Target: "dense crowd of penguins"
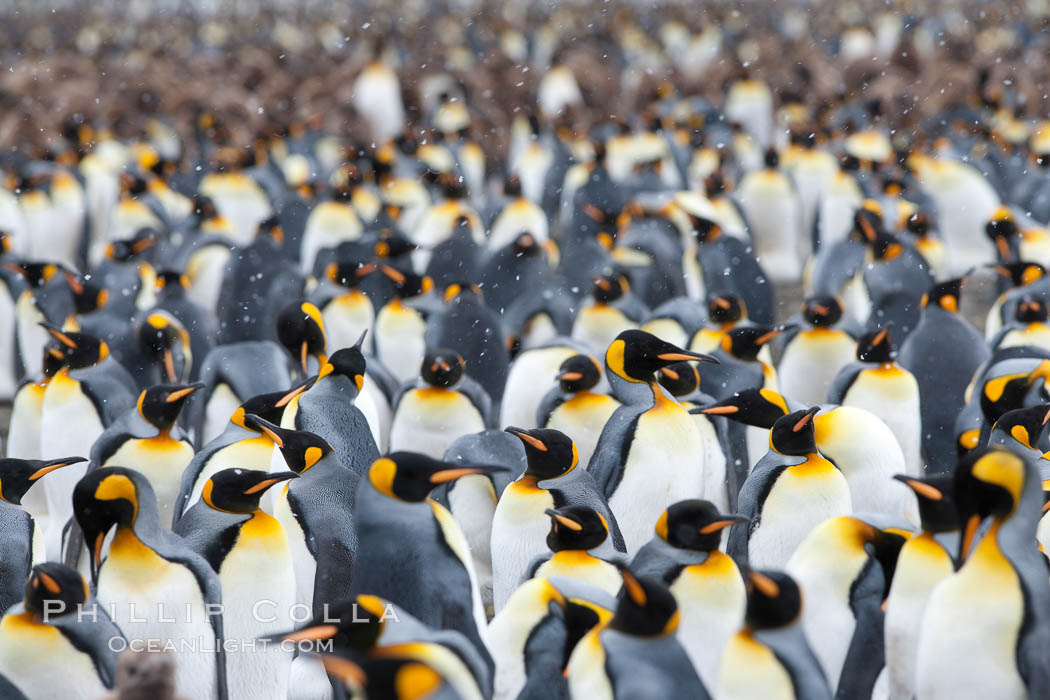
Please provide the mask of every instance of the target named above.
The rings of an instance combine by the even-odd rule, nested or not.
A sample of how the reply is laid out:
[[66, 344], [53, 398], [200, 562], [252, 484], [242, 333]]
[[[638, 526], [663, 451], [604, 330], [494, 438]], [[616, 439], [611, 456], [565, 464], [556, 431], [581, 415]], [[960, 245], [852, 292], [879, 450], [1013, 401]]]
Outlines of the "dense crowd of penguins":
[[[591, 11], [572, 6], [478, 14], [478, 24], [456, 25], [457, 9], [404, 9], [434, 22], [434, 46], [409, 47], [407, 30], [390, 25], [386, 42], [283, 19], [262, 39], [233, 16], [204, 23], [175, 17], [199, 39], [158, 49], [156, 24], [130, 38], [97, 20], [52, 36], [46, 18], [22, 38], [28, 50], [71, 41], [66, 73], [115, 46], [148, 76], [148, 57], [240, 54], [236, 94], [268, 98], [276, 123], [222, 107], [221, 76], [188, 107], [164, 80], [104, 112], [3, 78], [0, 99], [27, 93], [21, 120], [0, 119], [0, 139], [15, 139], [0, 162], [0, 398], [13, 404], [0, 476], [0, 698], [487, 699], [1050, 698], [1050, 500], [1050, 321], [1050, 122], [1038, 122], [1039, 76], [1005, 81], [998, 61], [966, 63], [967, 51], [1017, 62], [1046, 49], [1041, 9], [878, 8], [822, 3], [809, 45], [805, 12], [795, 7], [746, 23], [727, 6], [698, 25], [686, 11], [603, 13], [592, 44], [567, 36]], [[327, 75], [343, 73], [332, 114], [299, 112], [273, 86], [281, 64], [259, 47], [274, 47], [305, 82], [312, 49]], [[964, 284], [975, 281], [998, 295], [980, 329], [960, 311]], [[920, 102], [915, 81], [895, 90], [886, 73], [955, 86]], [[774, 293], [796, 284], [805, 291], [801, 310], [784, 312]], [[519, 103], [506, 78], [528, 73], [528, 98]], [[421, 50], [447, 54], [428, 68], [407, 66]], [[622, 90], [633, 102], [618, 114], [608, 111]]]

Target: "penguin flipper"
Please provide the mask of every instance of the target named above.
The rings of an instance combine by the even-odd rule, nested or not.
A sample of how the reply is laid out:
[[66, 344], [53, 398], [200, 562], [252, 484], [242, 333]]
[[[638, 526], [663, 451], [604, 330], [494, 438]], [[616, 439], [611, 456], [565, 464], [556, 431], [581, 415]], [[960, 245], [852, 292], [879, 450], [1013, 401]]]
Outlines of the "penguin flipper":
[[[348, 470], [337, 478], [326, 479], [323, 485], [302, 489], [289, 489], [288, 502], [290, 509], [306, 535], [308, 545], [313, 544], [311, 553], [316, 559], [315, 583], [312, 599], [315, 616], [324, 611], [324, 605], [347, 599], [351, 597], [351, 583], [358, 544], [358, 540], [352, 517], [354, 499], [360, 477]], [[317, 508], [316, 503], [327, 503], [344, 507]]]
[[567, 397], [558, 385], [548, 391], [541, 400], [537, 409], [536, 418], [536, 425], [540, 428], [545, 428], [551, 416], [556, 409], [566, 401]]
[[885, 664], [885, 647], [883, 631], [884, 614], [881, 607], [884, 593], [888, 590], [882, 568], [875, 560], [870, 559], [854, 582], [850, 594], [850, 605], [856, 621], [854, 632], [839, 677], [835, 697], [844, 700], [851, 698], [870, 697], [875, 683]]
[[842, 369], [833, 381], [828, 393], [827, 402], [841, 405], [849, 389], [856, 380], [858, 376], [863, 369], [863, 365], [858, 362], [853, 362]]
[[[74, 647], [89, 656], [103, 685], [108, 689], [113, 689], [116, 684], [117, 666], [119, 655], [111, 649], [112, 640], [126, 638], [119, 628], [110, 618], [102, 605], [95, 604], [91, 614], [96, 615], [97, 619], [90, 624], [78, 620], [76, 615], [55, 617], [51, 620], [51, 624], [60, 630]], [[9, 697], [0, 692], [0, 697]]]
[[736, 561], [739, 567], [748, 565], [748, 544], [751, 534], [757, 527], [760, 521], [762, 505], [780, 474], [789, 465], [769, 460], [764, 456], [756, 465], [740, 489], [736, 507], [736, 514], [748, 518], [749, 522], [735, 524], [731, 527], [726, 546], [726, 553]]
[[586, 472], [593, 477], [599, 491], [607, 498], [612, 495], [622, 478], [626, 455], [634, 436], [640, 416], [646, 411], [648, 407], [624, 405], [616, 409], [603, 428]]
[[31, 516], [19, 507], [0, 502], [0, 527], [5, 534], [4, 556], [0, 558], [0, 611], [5, 611], [12, 606], [22, 601], [26, 583], [32, 566], [32, 541], [35, 524]]
[[480, 384], [469, 376], [464, 376], [456, 389], [460, 393], [464, 394], [471, 402], [481, 415], [484, 425], [489, 428], [496, 428], [497, 417], [494, 410], [495, 406], [490, 396]]

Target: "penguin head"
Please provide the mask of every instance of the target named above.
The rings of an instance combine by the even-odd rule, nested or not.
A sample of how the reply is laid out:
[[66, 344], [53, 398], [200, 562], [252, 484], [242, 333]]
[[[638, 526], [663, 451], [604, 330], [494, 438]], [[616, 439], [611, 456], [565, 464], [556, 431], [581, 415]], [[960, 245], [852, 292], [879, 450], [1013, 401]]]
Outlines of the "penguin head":
[[929, 217], [925, 212], [920, 211], [912, 214], [907, 220], [905, 224], [905, 229], [918, 238], [924, 238], [930, 233], [931, 225]]
[[767, 570], [750, 570], [746, 577], [747, 600], [745, 618], [745, 625], [754, 630], [773, 629], [787, 626], [797, 620], [801, 612], [802, 600], [800, 588], [793, 578], [784, 572]]
[[1010, 410], [998, 418], [993, 427], [1009, 435], [1020, 444], [1029, 449], [1039, 450], [1038, 446], [1050, 420], [1050, 404], [1042, 404], [1035, 406]]
[[137, 335], [139, 345], [144, 355], [152, 362], [157, 364], [165, 381], [172, 383], [176, 383], [184, 379], [189, 373], [192, 360], [189, 356], [190, 350], [190, 340], [189, 333], [175, 317], [165, 311], [155, 311], [148, 315], [146, 319], [138, 328]]
[[783, 396], [769, 389], [747, 389], [716, 403], [690, 409], [690, 413], [721, 416], [752, 426], [771, 429], [778, 419], [787, 415], [789, 411]]
[[66, 272], [67, 279], [73, 296], [75, 314], [80, 315], [89, 314], [105, 306], [109, 298], [109, 292], [97, 281], [89, 276], [81, 278]]
[[934, 284], [922, 299], [922, 307], [925, 308], [931, 304], [953, 313], [957, 313], [959, 308], [959, 302], [962, 286], [965, 280], [965, 276]]
[[904, 251], [904, 247], [898, 238], [890, 234], [882, 233], [875, 240], [870, 243], [870, 248], [873, 260], [877, 262], [887, 262], [899, 258]]
[[138, 397], [137, 406], [138, 413], [149, 423], [158, 429], [161, 434], [167, 434], [174, 425], [187, 399], [196, 391], [204, 387], [203, 383], [198, 382], [190, 385], [174, 385], [166, 384], [153, 386], [142, 391]]
[[88, 601], [89, 589], [86, 581], [80, 573], [71, 567], [55, 562], [48, 562], [33, 566], [26, 583], [23, 597], [25, 609], [45, 621], [74, 611]]
[[92, 580], [96, 581], [101, 562], [102, 546], [108, 532], [115, 527], [126, 528], [134, 526], [143, 508], [152, 508], [152, 515], [156, 518], [156, 502], [153, 490], [147, 479], [137, 471], [121, 467], [107, 467], [88, 472], [75, 486], [73, 492], [73, 507], [74, 515], [83, 532], [86, 546], [90, 554], [90, 565]]
[[772, 327], [747, 325], [749, 326], [738, 326], [731, 329], [721, 338], [720, 345], [725, 352], [735, 358], [745, 361], [755, 361], [763, 347], [775, 338], [793, 326], [784, 326]]
[[108, 244], [106, 251], [106, 258], [118, 263], [127, 263], [136, 259], [155, 245], [158, 235], [155, 229], [147, 227], [138, 230], [130, 239], [118, 240]]
[[280, 450], [288, 467], [300, 475], [314, 466], [325, 457], [334, 453], [331, 445], [321, 437], [312, 432], [295, 430], [282, 428], [256, 415], [249, 415], [245, 417], [245, 425], [254, 425], [270, 438]]
[[959, 561], [964, 561], [971, 550], [981, 522], [989, 516], [1001, 521], [1013, 514], [1020, 502], [1028, 475], [1024, 460], [1009, 450], [997, 447], [984, 447], [976, 449], [961, 459], [956, 468], [953, 480], [953, 495], [963, 532], [960, 544]]
[[284, 244], [285, 236], [278, 215], [275, 214], [259, 223], [256, 230], [256, 240], [269, 240], [278, 247]]
[[830, 295], [818, 295], [807, 298], [802, 304], [802, 314], [805, 320], [813, 326], [828, 327], [834, 326], [841, 318], [843, 313], [843, 306], [840, 300]]
[[1044, 277], [1046, 273], [1045, 267], [1037, 263], [1024, 261], [1016, 262], [1001, 262], [992, 266], [997, 274], [1010, 282], [1013, 287], [1021, 287], [1032, 283]]
[[519, 438], [523, 444], [527, 460], [527, 466], [524, 475], [538, 481], [560, 477], [575, 468], [580, 460], [576, 445], [568, 436], [557, 430], [540, 428], [528, 430], [511, 426], [504, 431]]
[[721, 226], [709, 219], [689, 214], [689, 218], [692, 231], [698, 242], [702, 244], [712, 242], [720, 238], [724, 234]]
[[219, 215], [218, 210], [211, 198], [201, 194], [196, 194], [192, 200], [193, 210], [193, 214], [199, 222], [217, 218]]
[[865, 207], [861, 207], [854, 213], [853, 224], [849, 237], [851, 241], [860, 242], [872, 246], [880, 239], [885, 239], [886, 235], [882, 229], [882, 219], [881, 212], [877, 212]]
[[453, 350], [445, 349], [436, 349], [428, 352], [421, 367], [421, 378], [430, 386], [442, 388], [454, 387], [463, 377], [465, 370], [465, 361], [462, 356]]
[[340, 349], [333, 353], [321, 366], [318, 377], [318, 381], [328, 376], [339, 376], [346, 377], [356, 386], [358, 393], [363, 392], [367, 362], [361, 349], [367, 331], [365, 331], [356, 343], [352, 346]]
[[517, 198], [521, 196], [522, 192], [522, 187], [520, 179], [517, 175], [512, 174], [505, 179], [504, 186], [504, 194], [510, 198]]
[[367, 263], [360, 261], [331, 262], [325, 269], [325, 277], [332, 283], [351, 289], [357, 289], [363, 279], [377, 270], [375, 263]]
[[742, 299], [734, 293], [724, 291], [709, 295], [707, 300], [708, 318], [711, 322], [721, 325], [737, 323], [746, 317], [746, 308]]
[[959, 529], [958, 515], [953, 499], [953, 475], [949, 473], [927, 475], [921, 478], [903, 474], [897, 474], [893, 478], [903, 483], [913, 491], [917, 499], [922, 529], [931, 532], [951, 532]]
[[157, 276], [155, 286], [158, 291], [163, 290], [171, 291], [172, 290], [186, 290], [190, 285], [189, 278], [184, 274], [176, 270], [168, 269], [157, 270]]
[[368, 478], [372, 486], [383, 495], [400, 501], [414, 503], [423, 502], [434, 488], [443, 483], [450, 482], [465, 476], [488, 473], [492, 471], [504, 471], [502, 467], [490, 467], [476, 466], [462, 467], [440, 461], [419, 453], [401, 451], [391, 453], [375, 461], [369, 469]]
[[387, 698], [391, 700], [420, 700], [433, 697], [444, 697], [454, 693], [443, 675], [433, 666], [417, 658], [418, 652], [410, 651], [409, 645], [380, 646], [367, 655], [345, 649], [318, 654], [326, 672], [330, 677], [343, 684], [351, 697], [364, 697]]
[[376, 596], [368, 594], [359, 594], [352, 599], [336, 601], [326, 606], [325, 614], [315, 618], [298, 630], [279, 635], [280, 640], [298, 643], [331, 640], [334, 647], [360, 651], [366, 651], [375, 647], [392, 609], [386, 601]]
[[857, 344], [856, 357], [860, 362], [884, 364], [893, 362], [897, 354], [891, 335], [892, 322], [888, 322], [883, 328], [866, 333], [859, 338]]
[[698, 390], [700, 383], [700, 377], [696, 366], [687, 362], [678, 362], [662, 368], [657, 372], [657, 382], [674, 397], [688, 396]]
[[606, 353], [606, 368], [609, 373], [629, 382], [638, 383], [653, 383], [655, 373], [661, 368], [683, 361], [700, 361], [718, 363], [717, 359], [704, 354], [682, 349], [642, 330], [628, 330], [620, 333], [610, 345]]
[[656, 532], [659, 537], [675, 548], [704, 552], [709, 552], [718, 549], [721, 539], [722, 531], [736, 523], [747, 523], [749, 518], [736, 515], [722, 515], [710, 501], [696, 499], [687, 499], [674, 504], [662, 513], [656, 524]]
[[312, 380], [301, 382], [291, 390], [257, 395], [242, 403], [234, 412], [231, 417], [230, 422], [242, 428], [262, 434], [261, 428], [258, 424], [248, 420], [248, 416], [255, 415], [271, 423], [280, 423], [286, 407], [290, 401], [307, 390], [312, 385]]
[[67, 332], [54, 325], [42, 321], [40, 325], [46, 329], [57, 343], [63, 354], [63, 362], [65, 366], [72, 370], [94, 366], [109, 357], [109, 349], [106, 343], [93, 336], [83, 333]]
[[1023, 324], [1040, 323], [1046, 323], [1048, 316], [1047, 307], [1041, 299], [1032, 295], [1025, 294], [1021, 298], [1015, 308], [1014, 316], [1016, 321]]
[[261, 496], [274, 485], [299, 477], [298, 473], [292, 471], [272, 472], [235, 468], [229, 468], [218, 471], [208, 479], [202, 489], [201, 498], [207, 506], [216, 510], [230, 513], [249, 514], [259, 509]]
[[465, 281], [450, 283], [444, 290], [443, 295], [445, 304], [451, 304], [456, 302], [471, 301], [480, 302], [483, 298], [483, 293], [481, 289], [478, 285]]
[[[1046, 400], [1046, 384], [1050, 379], [1050, 360], [1042, 360], [1032, 371], [993, 377], [985, 380], [980, 392], [980, 407], [986, 422], [993, 426], [1003, 415], [1012, 410], [1023, 407], [1032, 392], [1036, 392], [1040, 399]], [[1036, 388], [1041, 379], [1043, 386]]]
[[602, 515], [592, 508], [584, 505], [570, 505], [555, 509], [546, 509], [545, 513], [551, 518], [551, 528], [546, 539], [547, 546], [553, 552], [572, 550], [584, 551], [598, 547], [607, 539], [609, 531], [608, 524]]
[[1011, 212], [1008, 207], [1002, 206], [995, 212], [985, 225], [985, 232], [988, 237], [996, 246], [999, 257], [1003, 260], [1009, 260], [1012, 256], [1012, 244], [1020, 234], [1020, 230]]
[[516, 258], [534, 257], [538, 256], [543, 252], [543, 248], [539, 244], [533, 234], [527, 231], [520, 232], [510, 245], [510, 249]]
[[323, 363], [325, 350], [327, 342], [323, 319], [320, 311], [316, 305], [301, 299], [287, 305], [278, 314], [276, 326], [278, 341], [300, 362], [303, 374], [308, 374], [307, 361], [310, 356], [316, 357]]
[[561, 390], [567, 393], [575, 393], [590, 390], [598, 384], [601, 378], [601, 368], [597, 361], [589, 355], [583, 354], [577, 354], [566, 359], [559, 367], [559, 373], [557, 377]]
[[663, 636], [673, 634], [677, 629], [680, 617], [677, 604], [669, 589], [661, 582], [651, 578], [636, 576], [626, 565], [617, 563], [624, 584], [617, 598], [616, 610], [609, 625], [612, 629], [634, 636]]
[[19, 506], [23, 497], [30, 488], [43, 476], [62, 467], [87, 461], [81, 457], [69, 457], [45, 461], [10, 458], [0, 459], [0, 500]]
[[803, 456], [816, 452], [815, 433], [813, 418], [821, 408], [813, 407], [808, 409], [787, 414], [778, 419], [774, 424], [770, 432], [770, 445], [772, 449], [782, 455]]
[[30, 288], [37, 289], [46, 285], [60, 270], [59, 266], [49, 263], [23, 262], [17, 264], [11, 263], [5, 263], [11, 270], [20, 274]]
[[419, 275], [412, 272], [403, 272], [388, 265], [380, 265], [380, 272], [393, 282], [396, 296], [402, 300], [417, 298], [431, 292], [434, 288], [433, 280], [428, 276]]
[[385, 228], [380, 231], [374, 249], [376, 257], [382, 260], [397, 258], [408, 255], [418, 248], [413, 242], [399, 232], [389, 228]]
[[607, 304], [615, 301], [623, 297], [630, 288], [625, 275], [614, 273], [608, 273], [600, 275], [593, 280], [591, 294], [596, 303], [603, 304]]

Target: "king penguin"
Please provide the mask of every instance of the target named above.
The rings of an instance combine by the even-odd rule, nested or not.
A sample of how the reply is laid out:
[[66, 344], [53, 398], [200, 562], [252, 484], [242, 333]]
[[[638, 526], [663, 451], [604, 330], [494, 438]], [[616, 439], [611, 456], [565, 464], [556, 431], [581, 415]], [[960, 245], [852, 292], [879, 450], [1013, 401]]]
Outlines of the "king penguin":
[[834, 465], [817, 452], [813, 419], [819, 408], [815, 407], [785, 415], [776, 421], [769, 435], [769, 451], [756, 465], [741, 488], [738, 503], [738, 513], [748, 519], [748, 523], [732, 526], [726, 552], [739, 563], [746, 563], [756, 567], [783, 567], [798, 546], [812, 529], [828, 518], [850, 514], [852, 510], [849, 486], [844, 476]]
[[24, 508], [22, 500], [31, 487], [42, 477], [65, 466], [86, 461], [78, 456], [51, 461], [27, 460], [12, 458], [0, 459], [0, 528], [5, 534], [5, 548], [0, 560], [0, 610], [6, 610], [22, 599], [22, 591], [31, 567], [35, 564], [46, 562], [43, 529], [31, 513]]
[[621, 405], [615, 398], [595, 390], [602, 379], [601, 367], [591, 355], [579, 354], [566, 359], [560, 366], [556, 380], [558, 385], [547, 392], [537, 410], [536, 426], [560, 431], [572, 438], [577, 447], [581, 465], [587, 468], [602, 430], [612, 415]]
[[407, 385], [396, 400], [391, 428], [390, 451], [412, 450], [440, 460], [455, 440], [465, 435], [481, 432], [485, 429], [491, 413], [491, 401], [485, 391], [475, 382], [464, 374], [465, 362], [459, 354], [450, 350], [439, 349], [428, 352], [420, 369], [419, 381], [414, 385]]
[[891, 334], [891, 326], [887, 326], [862, 336], [857, 342], [857, 360], [842, 369], [828, 393], [828, 402], [865, 409], [883, 420], [896, 437], [904, 454], [908, 473], [914, 475], [922, 474], [921, 438], [922, 430], [920, 389], [916, 376], [895, 361], [896, 353]]
[[843, 314], [843, 302], [832, 296], [822, 295], [809, 298], [803, 302], [802, 315], [805, 325], [786, 338], [777, 370], [780, 389], [784, 394], [806, 405], [815, 405], [824, 402], [831, 386], [839, 371], [853, 359], [855, 348], [855, 341], [847, 331], [838, 326]]
[[408, 381], [415, 377], [424, 358], [426, 347], [424, 336], [426, 329], [426, 321], [420, 309], [413, 308], [413, 304], [432, 291], [434, 282], [428, 277], [400, 271], [388, 265], [380, 265], [380, 271], [394, 282], [395, 296], [376, 314], [374, 344], [377, 357], [399, 382]]
[[[127, 644], [120, 630], [92, 598], [87, 584], [83, 577], [72, 569], [57, 563], [46, 563], [35, 566], [24, 581], [24, 597], [21, 604], [7, 611], [0, 623], [0, 680], [5, 679], [27, 698], [60, 697], [72, 700], [96, 700], [113, 691], [117, 678], [118, 651]], [[7, 694], [1, 682], [0, 689], [6, 699], [21, 700]]]
[[487, 625], [479, 588], [466, 538], [448, 510], [428, 497], [435, 486], [471, 474], [477, 474], [493, 469], [481, 467], [457, 467], [416, 453], [398, 452], [376, 460], [359, 486], [354, 504], [354, 514], [360, 554], [350, 586], [350, 595], [368, 593], [390, 600], [432, 627], [459, 631], [469, 639], [491, 668], [492, 662], [481, 635]]
[[274, 495], [273, 514], [286, 533], [294, 563], [298, 603], [312, 606], [315, 614], [325, 605], [348, 597], [358, 544], [358, 537], [354, 527], [355, 513], [355, 493], [360, 479], [359, 475], [340, 464], [330, 444], [314, 433], [281, 428], [258, 416], [248, 416], [245, 420], [257, 426], [274, 442], [288, 468], [300, 477], [288, 482]]
[[280, 423], [283, 428], [315, 433], [331, 445], [340, 463], [358, 475], [363, 475], [374, 459], [378, 458], [381, 436], [378, 416], [372, 411], [371, 422], [364, 410], [373, 406], [359, 407], [359, 403], [364, 403], [362, 392], [366, 377], [366, 360], [361, 351], [362, 336], [356, 345], [338, 350], [322, 363], [316, 381], [304, 392], [293, 396], [288, 402]]
[[1045, 557], [1037, 548], [1035, 537], [1044, 499], [1039, 474], [1032, 464], [1002, 448], [981, 448], [964, 457], [954, 472], [953, 496], [962, 530], [959, 558], [963, 563], [956, 573], [940, 582], [931, 594], [921, 624], [916, 667], [916, 697], [925, 700], [962, 697], [1033, 698], [1050, 696], [1050, 663], [1044, 651], [1050, 646], [1050, 588]]
[[779, 571], [751, 570], [747, 577], [747, 603], [744, 627], [731, 638], [725, 649], [717, 687], [717, 697], [726, 700], [747, 700], [751, 698], [776, 698], [806, 700], [831, 700], [832, 696], [826, 677], [803, 632], [800, 617], [805, 605], [819, 604], [819, 601], [803, 601], [799, 585], [788, 575]]
[[259, 395], [250, 399], [235, 410], [222, 434], [206, 444], [198, 451], [182, 474], [180, 489], [172, 519], [172, 528], [187, 509], [199, 500], [204, 483], [215, 473], [223, 469], [236, 467], [254, 470], [269, 470], [273, 457], [274, 445], [257, 424], [245, 421], [247, 415], [257, 415], [273, 423], [279, 423], [287, 402], [294, 396], [308, 388], [303, 383], [291, 390]]
[[[222, 604], [221, 587], [218, 577], [204, 558], [196, 553], [179, 537], [166, 531], [160, 523], [154, 494], [147, 480], [135, 470], [113, 467], [91, 472], [78, 482], [73, 494], [73, 509], [91, 553], [90, 567], [98, 602], [111, 609], [114, 621], [129, 640], [152, 640], [174, 645], [176, 650], [176, 683], [178, 692], [193, 697], [227, 700], [227, 688], [222, 614], [214, 611]], [[116, 531], [106, 560], [101, 559], [102, 545], [108, 532], [115, 527]], [[183, 642], [197, 643], [183, 649]]]
[[[197, 554], [206, 559], [218, 576], [225, 604], [224, 631], [228, 639], [248, 640], [289, 627], [296, 599], [296, 582], [291, 553], [285, 531], [278, 521], [260, 509], [260, 499], [268, 489], [299, 476], [296, 472], [273, 473], [232, 468], [217, 472], [205, 483], [202, 500], [188, 510], [175, 530]], [[230, 698], [286, 700], [292, 654], [275, 645], [261, 649], [231, 649], [227, 656], [226, 665]]]
[[601, 700], [624, 700], [649, 697], [686, 697], [703, 700], [711, 697], [675, 635], [681, 619], [674, 596], [662, 583], [650, 578], [639, 578], [625, 566], [620, 567], [623, 583], [612, 619], [606, 624], [593, 629], [580, 640], [573, 651], [566, 670], [571, 697]]
[[522, 475], [506, 487], [501, 495], [493, 519], [491, 541], [494, 609], [498, 612], [525, 575], [534, 558], [547, 552], [546, 539], [550, 522], [546, 511], [571, 505], [588, 505], [605, 518], [611, 536], [595, 554], [608, 558], [627, 552], [625, 544], [610, 506], [589, 473], [579, 467], [578, 451], [569, 437], [554, 430], [507, 427], [506, 431], [520, 440], [524, 446], [528, 466]]
[[697, 464], [697, 456], [703, 449], [701, 436], [689, 413], [659, 386], [654, 373], [661, 368], [682, 361], [718, 362], [710, 356], [679, 348], [643, 331], [629, 330], [620, 334], [605, 353], [606, 373], [614, 394], [623, 405], [613, 414], [602, 431], [588, 469], [607, 498], [623, 532], [628, 554], [634, 552], [651, 538], [652, 527], [664, 509], [678, 500], [705, 496], [705, 466]]
[[929, 472], [945, 472], [953, 469], [955, 458], [953, 427], [955, 419], [965, 402], [965, 388], [976, 370], [990, 355], [979, 331], [959, 313], [959, 299], [964, 277], [935, 284], [922, 299], [923, 310], [918, 324], [902, 343], [898, 360], [901, 366], [911, 372], [918, 382], [922, 433], [922, 454]]
[[916, 622], [922, 620], [931, 594], [940, 582], [955, 572], [954, 553], [957, 549], [959, 522], [953, 499], [951, 474], [940, 473], [921, 478], [900, 474], [895, 477], [909, 487], [918, 502], [921, 526], [901, 547], [886, 603], [884, 626], [885, 659], [891, 698], [915, 698], [917, 646], [922, 629]]
[[92, 448], [90, 470], [113, 466], [121, 466], [137, 470], [148, 479], [156, 496], [162, 524], [167, 528], [171, 522], [184, 471], [195, 455], [187, 437], [176, 424], [185, 400], [203, 385], [158, 385], [145, 390], [139, 395], [136, 406], [115, 422], [101, 435]]
[[[107, 344], [84, 334], [64, 332], [52, 326], [46, 329], [59, 344], [64, 355], [64, 365], [49, 382], [43, 398], [40, 435], [40, 455], [44, 460], [70, 454], [90, 454], [93, 444], [112, 423], [135, 404], [136, 389], [128, 372], [110, 356]], [[62, 529], [71, 516], [70, 496], [77, 481], [86, 472], [86, 465], [59, 474], [45, 483], [49, 520], [45, 543], [49, 559], [57, 559], [60, 555]]]
[[743, 625], [746, 603], [746, 591], [743, 577], [735, 562], [719, 550], [723, 530], [744, 519], [739, 516], [721, 514], [712, 502], [696, 499], [688, 499], [674, 504], [661, 515], [655, 526], [655, 537], [636, 553], [629, 566], [637, 575], [662, 581], [675, 597], [681, 617], [678, 638], [700, 676], [713, 684], [717, 680], [724, 648], [729, 640]]
[[900, 548], [911, 533], [907, 522], [877, 516], [844, 516], [826, 520], [810, 532], [788, 561], [785, 570], [799, 584], [804, 600], [811, 602], [803, 608], [801, 618], [802, 628], [837, 698], [870, 698], [877, 679], [884, 668], [885, 655], [883, 629], [884, 605], [892, 580]]
[[587, 505], [570, 505], [555, 509], [548, 509], [546, 513], [551, 518], [551, 525], [546, 540], [550, 553], [535, 558], [527, 567], [525, 579], [536, 578], [564, 577], [595, 585], [610, 595], [615, 595], [621, 588], [621, 577], [615, 565], [588, 552], [597, 549], [609, 538], [609, 526], [600, 513]]

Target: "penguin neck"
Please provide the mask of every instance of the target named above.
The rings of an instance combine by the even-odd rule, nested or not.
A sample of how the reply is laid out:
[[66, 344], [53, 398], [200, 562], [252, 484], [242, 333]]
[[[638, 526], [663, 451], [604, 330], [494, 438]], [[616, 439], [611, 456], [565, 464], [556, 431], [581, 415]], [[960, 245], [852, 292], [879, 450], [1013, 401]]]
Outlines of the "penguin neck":
[[625, 405], [651, 407], [655, 406], [657, 393], [661, 391], [654, 380], [644, 381], [630, 381], [611, 371], [607, 373], [609, 383], [615, 398]]

